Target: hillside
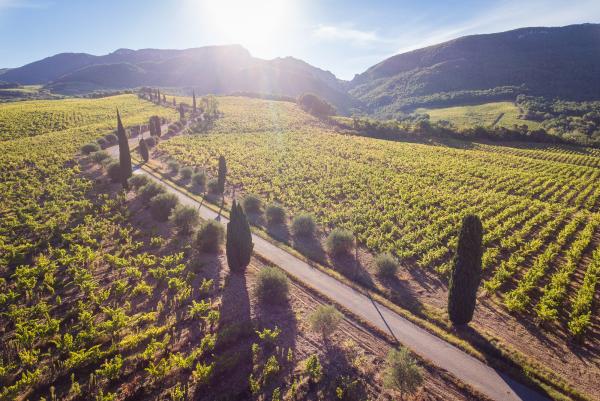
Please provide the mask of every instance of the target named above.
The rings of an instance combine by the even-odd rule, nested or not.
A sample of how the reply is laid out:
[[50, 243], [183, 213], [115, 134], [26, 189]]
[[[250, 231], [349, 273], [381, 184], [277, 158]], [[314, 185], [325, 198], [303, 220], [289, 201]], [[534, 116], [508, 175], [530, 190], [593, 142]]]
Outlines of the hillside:
[[391, 114], [421, 106], [436, 107], [461, 104], [474, 104], [500, 100], [514, 100], [516, 95], [522, 93], [551, 98], [557, 97], [575, 100], [597, 99], [600, 92], [600, 24], [583, 24], [556, 28], [525, 28], [499, 33], [467, 36], [436, 45], [393, 56], [373, 66], [363, 73], [356, 76], [350, 83], [350, 94], [365, 102], [369, 112], [379, 114]]
[[9, 71], [3, 75], [3, 80], [28, 84], [43, 84], [54, 92], [65, 94], [77, 94], [98, 90], [131, 88], [141, 86], [176, 87], [193, 87], [200, 94], [210, 93], [221, 94], [236, 92], [249, 92], [266, 93], [296, 97], [305, 92], [314, 92], [336, 105], [342, 113], [357, 103], [344, 90], [341, 82], [332, 73], [319, 69], [292, 57], [264, 60], [253, 57], [242, 46], [228, 46], [212, 46], [182, 50], [168, 50], [146, 49], [138, 50], [120, 49], [107, 55], [99, 56], [84, 54], [62, 53]]

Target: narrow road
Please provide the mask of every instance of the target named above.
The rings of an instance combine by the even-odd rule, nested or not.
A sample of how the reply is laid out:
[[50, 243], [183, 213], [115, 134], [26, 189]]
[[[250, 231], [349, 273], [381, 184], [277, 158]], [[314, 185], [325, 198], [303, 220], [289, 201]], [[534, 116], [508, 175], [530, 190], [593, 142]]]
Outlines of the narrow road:
[[[327, 297], [342, 305], [353, 313], [386, 333], [392, 332], [399, 342], [438, 367], [444, 369], [463, 382], [495, 401], [550, 401], [547, 397], [521, 384], [427, 331], [365, 295], [355, 290], [257, 235], [253, 234], [254, 252], [262, 256]], [[200, 207], [200, 203], [168, 183], [136, 166], [133, 174], [145, 174], [151, 179], [164, 185], [169, 192], [175, 194], [182, 204], [198, 208], [202, 219], [216, 219], [217, 213], [206, 207]], [[107, 149], [112, 156], [118, 157], [118, 146]], [[219, 222], [225, 226], [229, 220], [222, 216]]]

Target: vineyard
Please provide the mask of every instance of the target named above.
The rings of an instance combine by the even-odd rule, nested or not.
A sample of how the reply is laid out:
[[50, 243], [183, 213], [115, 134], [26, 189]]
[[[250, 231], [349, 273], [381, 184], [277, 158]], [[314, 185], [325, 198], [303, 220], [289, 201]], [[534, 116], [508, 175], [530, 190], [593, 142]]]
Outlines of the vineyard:
[[186, 165], [206, 167], [214, 175], [219, 155], [226, 155], [230, 173], [229, 184], [239, 190], [260, 195], [264, 200], [280, 202], [293, 214], [308, 212], [314, 214], [326, 231], [336, 227], [348, 228], [356, 234], [358, 241], [373, 253], [390, 252], [405, 266], [433, 271], [442, 276], [447, 274], [457, 239], [458, 226], [464, 213], [477, 213], [481, 218], [485, 227], [484, 287], [489, 293], [498, 294], [500, 303], [511, 311], [525, 312], [543, 321], [559, 323], [577, 337], [592, 327], [592, 301], [598, 279], [598, 251], [592, 251], [599, 246], [600, 173], [597, 151], [589, 149], [508, 147], [474, 144], [464, 148], [384, 141], [336, 133], [314, 124], [299, 130], [295, 124], [281, 131], [279, 123], [309, 117], [297, 109], [292, 112], [300, 116], [275, 119], [270, 130], [256, 133], [257, 119], [267, 118], [270, 102], [253, 100], [242, 106], [239, 99], [220, 98], [225, 113], [215, 134], [177, 137], [161, 144], [158, 149]]

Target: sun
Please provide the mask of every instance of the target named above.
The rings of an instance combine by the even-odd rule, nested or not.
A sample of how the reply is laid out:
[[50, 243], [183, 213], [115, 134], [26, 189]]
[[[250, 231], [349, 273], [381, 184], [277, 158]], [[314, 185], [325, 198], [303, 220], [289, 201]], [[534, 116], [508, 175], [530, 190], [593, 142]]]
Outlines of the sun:
[[286, 25], [292, 17], [292, 0], [218, 0], [201, 2], [202, 19], [212, 27], [223, 39], [232, 43], [238, 43], [258, 52], [269, 50], [270, 43], [276, 39], [278, 34], [286, 29]]

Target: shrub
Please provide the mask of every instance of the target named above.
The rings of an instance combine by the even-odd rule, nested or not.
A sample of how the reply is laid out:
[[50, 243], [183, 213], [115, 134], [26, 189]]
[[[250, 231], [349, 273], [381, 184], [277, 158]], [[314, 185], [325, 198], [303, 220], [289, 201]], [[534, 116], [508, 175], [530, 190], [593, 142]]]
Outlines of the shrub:
[[214, 194], [220, 194], [219, 185], [218, 179], [214, 178], [208, 181], [207, 186], [209, 193]]
[[84, 154], [88, 155], [93, 152], [99, 151], [100, 150], [100, 146], [96, 143], [90, 143], [83, 145], [81, 148], [81, 152]]
[[298, 99], [298, 104], [306, 111], [316, 116], [320, 117], [324, 117], [334, 115], [336, 111], [334, 107], [326, 101], [318, 96], [310, 93], [301, 95]]
[[321, 334], [324, 339], [326, 339], [336, 331], [342, 319], [342, 315], [333, 305], [320, 305], [309, 317], [309, 322], [312, 330]]
[[402, 393], [412, 394], [416, 391], [423, 381], [421, 370], [414, 359], [406, 348], [402, 347], [398, 350], [394, 349], [390, 350], [386, 359], [386, 366], [383, 379], [385, 387], [399, 390]]
[[152, 198], [150, 202], [150, 212], [155, 219], [159, 221], [167, 221], [172, 210], [177, 206], [178, 202], [177, 196], [171, 193], [161, 193]]
[[313, 354], [305, 360], [304, 370], [308, 377], [310, 381], [317, 383], [321, 380], [322, 376], [322, 366], [317, 355]]
[[354, 245], [354, 240], [352, 232], [342, 229], [334, 229], [329, 235], [326, 240], [325, 245], [328, 252], [332, 255], [338, 255], [346, 253], [350, 253]]
[[144, 140], [146, 144], [149, 148], [154, 147], [156, 145], [157, 141], [155, 137], [150, 137], [148, 138], [144, 138]]
[[284, 208], [280, 205], [275, 203], [270, 203], [266, 208], [265, 213], [267, 224], [272, 225], [281, 224], [285, 222], [286, 213]]
[[180, 175], [183, 179], [188, 180], [191, 178], [193, 171], [191, 167], [187, 166], [185, 167], [183, 167], [180, 171]]
[[109, 163], [106, 168], [109, 176], [113, 182], [120, 182], [121, 178], [121, 174], [120, 163], [116, 161], [112, 161], [114, 162]]
[[217, 222], [212, 220], [208, 220], [202, 224], [197, 233], [196, 238], [196, 245], [197, 249], [203, 252], [214, 253], [218, 252], [224, 239], [224, 229], [222, 225]]
[[106, 160], [110, 158], [110, 155], [105, 151], [100, 150], [100, 151], [93, 152], [91, 155], [91, 159], [96, 163], [101, 163]]
[[179, 233], [183, 234], [187, 234], [191, 232], [194, 226], [198, 223], [199, 219], [199, 215], [197, 209], [193, 207], [182, 205], [178, 205], [173, 211], [172, 217], [174, 225], [178, 228]]
[[175, 175], [179, 172], [180, 166], [176, 161], [169, 161], [167, 164], [168, 171], [172, 174]]
[[201, 172], [200, 172], [193, 174], [191, 178], [192, 184], [198, 187], [203, 188], [206, 184], [206, 177], [205, 173]]
[[243, 208], [246, 213], [259, 213], [260, 211], [261, 205], [261, 201], [259, 197], [250, 193], [243, 198], [242, 203]]
[[283, 303], [287, 300], [288, 290], [288, 279], [284, 272], [279, 269], [278, 267], [268, 266], [260, 270], [254, 290], [254, 294], [260, 302], [274, 304]]
[[380, 277], [390, 278], [395, 276], [398, 268], [398, 265], [395, 259], [392, 255], [388, 253], [383, 253], [385, 254], [380, 254], [376, 256], [375, 260], [376, 272]]
[[108, 144], [107, 143], [106, 139], [102, 137], [103, 138], [98, 138], [96, 141], [96, 142], [100, 147], [104, 147]]
[[105, 136], [106, 141], [111, 144], [117, 142], [118, 137], [114, 134], [109, 134]]
[[129, 184], [136, 190], [142, 187], [150, 182], [150, 180], [146, 175], [142, 174], [136, 174], [134, 175], [128, 179]]
[[139, 195], [143, 203], [149, 203], [150, 200], [156, 196], [165, 192], [164, 187], [157, 183], [153, 181], [151, 181], [139, 188]]
[[314, 235], [316, 228], [316, 224], [314, 219], [312, 215], [308, 214], [302, 214], [295, 217], [292, 223], [292, 230], [295, 236], [304, 236], [306, 237]]

